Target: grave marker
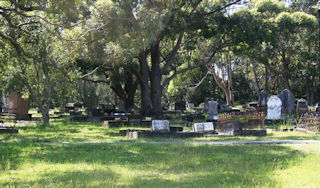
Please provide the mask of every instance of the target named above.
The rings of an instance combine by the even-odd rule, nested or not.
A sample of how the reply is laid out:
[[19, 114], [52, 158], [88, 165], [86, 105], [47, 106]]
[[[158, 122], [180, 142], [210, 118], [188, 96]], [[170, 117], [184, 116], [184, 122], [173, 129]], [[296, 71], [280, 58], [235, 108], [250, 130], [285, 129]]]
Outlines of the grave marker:
[[194, 132], [212, 132], [214, 131], [214, 127], [213, 122], [206, 122], [202, 123], [194, 123], [193, 126]]
[[271, 96], [270, 96], [267, 103], [267, 108], [268, 106], [267, 113], [267, 119], [270, 120], [279, 120], [281, 117], [281, 111], [282, 103], [279, 97], [275, 95]]
[[171, 131], [170, 130], [170, 122], [167, 120], [153, 120], [152, 123], [152, 131], [167, 132]]
[[290, 90], [286, 89], [284, 89], [278, 96], [280, 99], [282, 103], [282, 115], [293, 115], [295, 111], [295, 98], [293, 94]]

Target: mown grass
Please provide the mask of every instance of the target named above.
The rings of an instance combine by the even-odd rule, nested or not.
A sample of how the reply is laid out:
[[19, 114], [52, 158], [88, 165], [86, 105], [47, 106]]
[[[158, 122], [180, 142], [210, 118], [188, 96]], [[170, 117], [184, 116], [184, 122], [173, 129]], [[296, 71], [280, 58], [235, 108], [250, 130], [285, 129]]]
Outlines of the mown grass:
[[[0, 187], [320, 187], [320, 144], [288, 145], [230, 145], [162, 144], [151, 145], [147, 144], [139, 144], [139, 142], [156, 141], [163, 141], [168, 139], [156, 139], [132, 140], [119, 136], [118, 129], [108, 129], [101, 127], [101, 123], [71, 123], [65, 120], [57, 120], [53, 122], [53, 127], [43, 127], [35, 125], [21, 126], [19, 134], [15, 135], [4, 134], [0, 136], [0, 181]], [[207, 138], [198, 138], [189, 140], [206, 140], [210, 139], [217, 140], [235, 139], [248, 140], [267, 139], [271, 140], [300, 139], [319, 139], [319, 137], [302, 133], [290, 132], [272, 132], [266, 137]], [[44, 145], [41, 143], [64, 142], [119, 142], [117, 141], [138, 142], [134, 144], [94, 145]]]

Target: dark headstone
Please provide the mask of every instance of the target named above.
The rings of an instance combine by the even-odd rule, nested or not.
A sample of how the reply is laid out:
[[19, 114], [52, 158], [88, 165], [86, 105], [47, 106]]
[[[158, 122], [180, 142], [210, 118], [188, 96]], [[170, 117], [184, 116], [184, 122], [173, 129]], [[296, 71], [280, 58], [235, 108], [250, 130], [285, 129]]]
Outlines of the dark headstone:
[[87, 109], [87, 112], [91, 118], [91, 116], [94, 117], [103, 117], [104, 115], [104, 111], [99, 109]]
[[183, 127], [175, 126], [170, 126], [170, 132], [182, 132], [183, 131]]
[[308, 112], [308, 104], [307, 100], [303, 99], [299, 99], [297, 103], [297, 108], [296, 110], [298, 115], [300, 115], [304, 114]]
[[218, 102], [216, 101], [208, 101], [208, 116], [207, 121], [213, 121], [218, 119]]
[[285, 115], [293, 115], [295, 111], [295, 98], [293, 94], [290, 90], [286, 89], [282, 91], [278, 96], [280, 99], [282, 103], [282, 114]]
[[104, 112], [109, 113], [115, 112], [115, 106], [111, 104], [103, 104], [105, 105], [101, 105], [101, 108]]
[[214, 99], [212, 98], [205, 98], [205, 100], [203, 104], [203, 113], [207, 113], [209, 108], [209, 106], [208, 102], [210, 101], [214, 101]]
[[80, 111], [70, 110], [69, 113], [70, 116], [74, 117], [78, 117], [82, 116], [82, 112]]
[[259, 107], [266, 107], [267, 105], [268, 97], [268, 93], [264, 90], [263, 90], [259, 93], [259, 97], [258, 102]]

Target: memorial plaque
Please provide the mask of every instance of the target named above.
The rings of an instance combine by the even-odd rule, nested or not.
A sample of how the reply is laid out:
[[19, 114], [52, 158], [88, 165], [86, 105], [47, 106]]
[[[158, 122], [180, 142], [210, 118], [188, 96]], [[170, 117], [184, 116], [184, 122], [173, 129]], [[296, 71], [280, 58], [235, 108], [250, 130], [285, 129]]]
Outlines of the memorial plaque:
[[153, 120], [152, 123], [152, 131], [168, 132], [170, 131], [170, 122], [167, 120]]
[[272, 96], [270, 96], [269, 100], [268, 98], [267, 107], [268, 107], [267, 112], [267, 119], [270, 120], [279, 120], [281, 117], [281, 111], [282, 103], [279, 97], [274, 95]]
[[213, 122], [205, 122], [203, 123], [195, 123], [193, 124], [193, 128], [195, 132], [210, 132], [214, 131], [214, 127]]

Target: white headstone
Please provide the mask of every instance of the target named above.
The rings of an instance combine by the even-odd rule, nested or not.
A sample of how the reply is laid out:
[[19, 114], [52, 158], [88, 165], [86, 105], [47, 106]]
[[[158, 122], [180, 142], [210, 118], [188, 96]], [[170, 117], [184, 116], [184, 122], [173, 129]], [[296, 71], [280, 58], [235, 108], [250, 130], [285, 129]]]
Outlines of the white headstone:
[[282, 103], [279, 97], [274, 95], [272, 96], [270, 96], [267, 103], [267, 108], [268, 106], [267, 113], [267, 119], [270, 120], [277, 120], [281, 118], [281, 111]]
[[152, 123], [152, 131], [168, 132], [170, 131], [170, 124], [168, 120], [153, 120]]
[[214, 127], [213, 122], [205, 122], [203, 123], [195, 123], [193, 124], [193, 128], [195, 132], [205, 132], [214, 131]]

